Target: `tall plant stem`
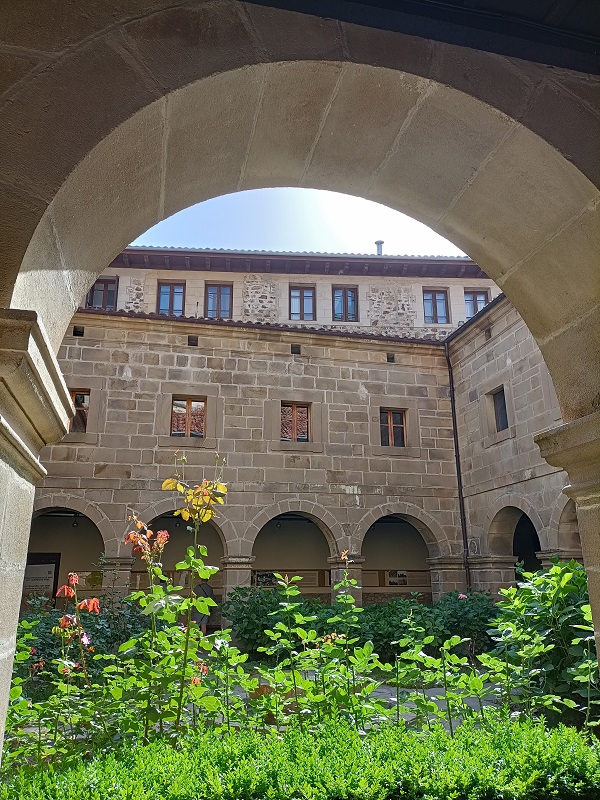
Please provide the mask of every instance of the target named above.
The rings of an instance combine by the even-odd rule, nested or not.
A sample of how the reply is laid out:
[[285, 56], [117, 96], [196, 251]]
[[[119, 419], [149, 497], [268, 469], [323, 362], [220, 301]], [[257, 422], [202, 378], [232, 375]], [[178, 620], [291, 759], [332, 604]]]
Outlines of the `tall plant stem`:
[[[151, 674], [148, 683], [148, 691], [146, 705], [144, 715], [144, 726], [143, 739], [144, 743], [148, 743], [149, 739], [148, 737], [150, 724], [150, 711], [154, 688], [153, 685], [152, 676]], [[151, 619], [150, 656], [150, 670], [153, 671], [154, 654], [154, 650], [156, 635], [156, 616], [154, 612], [150, 615]], [[149, 588], [152, 592], [154, 585], [154, 574], [151, 566], [147, 566], [147, 571], [149, 582]]]
[[[186, 621], [186, 627], [181, 668], [180, 682], [177, 706], [177, 714], [175, 726], [178, 731], [180, 730], [180, 725], [183, 707], [183, 703], [189, 646], [191, 630], [193, 603], [196, 597], [194, 589], [192, 576], [190, 574], [190, 603], [188, 607]], [[194, 539], [193, 544], [195, 556], [197, 552], [197, 540], [199, 524], [197, 517], [194, 521]]]
[[442, 673], [444, 689], [444, 697], [446, 705], [446, 712], [448, 720], [451, 738], [454, 738], [453, 719], [450, 707], [450, 703], [448, 697], [448, 683], [445, 653], [444, 649], [442, 647], [441, 651], [442, 669]]

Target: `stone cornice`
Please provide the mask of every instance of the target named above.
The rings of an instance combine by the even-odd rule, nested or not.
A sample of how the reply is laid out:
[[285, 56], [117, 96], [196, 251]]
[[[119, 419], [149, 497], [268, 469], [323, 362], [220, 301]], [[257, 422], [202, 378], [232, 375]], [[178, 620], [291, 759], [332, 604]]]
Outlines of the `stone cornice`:
[[[11, 448], [27, 460], [31, 457], [35, 460], [42, 447], [60, 440], [67, 431], [72, 411], [71, 400], [57, 361], [35, 312], [12, 309], [0, 309], [0, 401], [3, 411], [3, 424], [2, 435], [5, 442], [11, 441]], [[40, 466], [38, 478], [44, 473]]]

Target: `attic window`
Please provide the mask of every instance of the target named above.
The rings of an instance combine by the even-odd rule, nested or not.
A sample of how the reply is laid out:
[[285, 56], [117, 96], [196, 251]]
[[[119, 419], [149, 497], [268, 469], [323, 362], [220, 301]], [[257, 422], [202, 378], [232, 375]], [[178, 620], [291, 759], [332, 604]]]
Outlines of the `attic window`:
[[291, 354], [296, 355], [301, 355], [301, 345], [299, 344], [291, 344]]
[[75, 325], [77, 326], [73, 326], [73, 329], [72, 333], [73, 337], [83, 337], [84, 335], [84, 326], [79, 326]]
[[390, 363], [394, 363], [395, 361], [395, 354], [393, 353], [387, 353], [387, 362]]
[[199, 336], [189, 335], [188, 334], [187, 341], [188, 346], [198, 346], [198, 337]]

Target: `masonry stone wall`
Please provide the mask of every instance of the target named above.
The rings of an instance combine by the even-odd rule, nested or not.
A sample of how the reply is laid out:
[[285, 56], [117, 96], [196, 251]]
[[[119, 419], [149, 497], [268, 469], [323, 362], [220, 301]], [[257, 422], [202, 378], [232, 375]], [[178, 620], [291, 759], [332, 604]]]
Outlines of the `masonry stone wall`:
[[[561, 512], [568, 500], [561, 490], [569, 482], [565, 473], [548, 465], [533, 440], [534, 434], [560, 423], [561, 415], [553, 385], [539, 349], [522, 319], [505, 298], [456, 334], [450, 346], [454, 377], [458, 435], [468, 529], [470, 561], [476, 585], [493, 586], [505, 585], [514, 578], [513, 538], [515, 522], [520, 513], [526, 513], [533, 524], [540, 541], [542, 559], [553, 553], [566, 557], [580, 557], [580, 551], [559, 527]], [[504, 388], [509, 428], [501, 433], [496, 432], [492, 395], [499, 388]]]
[[[135, 508], [146, 520], [174, 508], [174, 499], [160, 489], [161, 482], [173, 472], [175, 451], [186, 451], [188, 476], [193, 479], [213, 474], [216, 453], [227, 460], [223, 475], [229, 486], [228, 504], [217, 522], [224, 542], [225, 586], [249, 580], [255, 536], [266, 522], [281, 513], [304, 513], [325, 531], [332, 560], [345, 548], [359, 555], [363, 537], [371, 524], [384, 515], [401, 514], [422, 533], [432, 558], [459, 558], [462, 551], [448, 380], [443, 348], [438, 345], [394, 343], [297, 332], [279, 332], [162, 320], [79, 313], [73, 321], [85, 335], [65, 338], [58, 357], [70, 389], [91, 389], [88, 431], [68, 434], [62, 442], [46, 449], [42, 457], [49, 473], [37, 489], [37, 509], [50, 506], [72, 507], [73, 499], [95, 519], [99, 519], [108, 557], [126, 559], [132, 555], [123, 543], [126, 516]], [[172, 396], [206, 397], [208, 433], [203, 440], [169, 437]], [[280, 401], [310, 402], [313, 419], [313, 440], [306, 443], [281, 442], [277, 425]], [[407, 409], [407, 448], [381, 446], [378, 415], [382, 406]], [[438, 591], [455, 587], [445, 583], [442, 571], [437, 581]], [[291, 343], [301, 343], [301, 355], [291, 355]], [[189, 334], [198, 335], [198, 345], [188, 346]], [[395, 363], [387, 363], [390, 350], [395, 354]]]

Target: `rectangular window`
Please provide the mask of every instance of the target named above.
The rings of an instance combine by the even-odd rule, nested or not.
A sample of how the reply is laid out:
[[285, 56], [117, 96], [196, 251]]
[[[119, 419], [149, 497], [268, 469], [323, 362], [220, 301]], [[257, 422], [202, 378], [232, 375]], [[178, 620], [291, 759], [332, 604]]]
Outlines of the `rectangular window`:
[[424, 310], [424, 320], [426, 324], [447, 324], [449, 321], [448, 306], [448, 298], [446, 290], [423, 290]]
[[406, 443], [405, 434], [405, 411], [396, 409], [386, 409], [382, 408], [380, 411], [380, 426], [381, 446], [405, 447]]
[[302, 442], [308, 442], [310, 438], [310, 406], [306, 404], [286, 403], [281, 403], [281, 441]]
[[72, 419], [70, 425], [70, 432], [85, 433], [87, 428], [87, 423], [89, 410], [90, 394], [90, 390], [73, 390], [70, 392], [73, 403], [75, 407], [75, 415]]
[[185, 289], [185, 283], [158, 282], [158, 294], [157, 313], [170, 316], [182, 316], [184, 313]]
[[178, 398], [174, 397], [172, 401], [171, 426], [171, 436], [186, 437], [204, 437], [205, 423], [205, 400], [201, 399], [183, 398]]
[[358, 321], [358, 289], [346, 287], [333, 287], [332, 293], [333, 309], [333, 321]]
[[225, 284], [215, 284], [213, 285], [206, 285], [205, 304], [205, 317], [210, 318], [231, 319], [232, 315], [232, 286]]
[[464, 293], [466, 312], [466, 319], [469, 319], [486, 306], [489, 301], [488, 298], [488, 293], [486, 289], [481, 291], [465, 291]]
[[501, 388], [492, 393], [496, 431], [499, 432], [508, 429], [509, 426], [507, 412], [506, 400], [504, 388]]
[[115, 311], [117, 302], [117, 294], [118, 278], [100, 278], [94, 283], [87, 296], [86, 303], [86, 308], [94, 308]]
[[289, 317], [290, 320], [309, 320], [314, 321], [316, 318], [316, 312], [315, 287], [290, 287], [289, 304], [290, 308]]

